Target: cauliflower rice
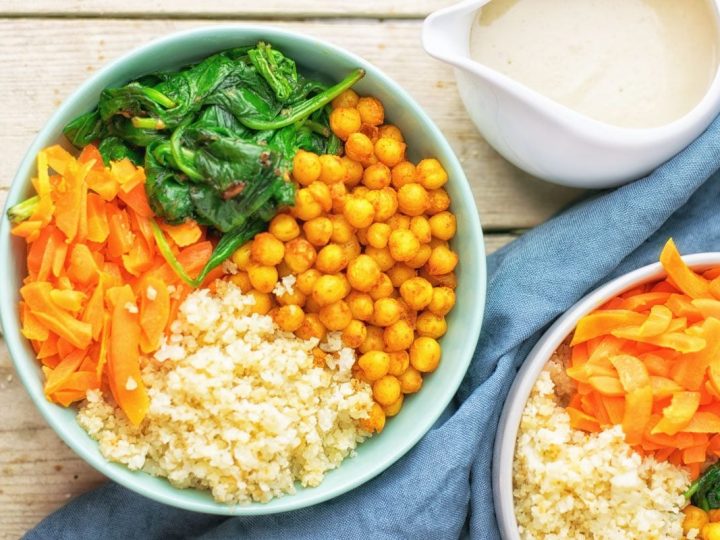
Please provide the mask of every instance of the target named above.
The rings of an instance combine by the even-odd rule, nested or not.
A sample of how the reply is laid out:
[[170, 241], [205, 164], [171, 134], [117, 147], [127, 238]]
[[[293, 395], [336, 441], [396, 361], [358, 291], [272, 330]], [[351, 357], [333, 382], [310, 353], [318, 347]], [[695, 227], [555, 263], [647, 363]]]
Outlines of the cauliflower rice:
[[681, 510], [685, 503], [684, 493], [690, 482], [686, 472], [666, 462], [659, 463], [652, 458], [642, 458], [625, 443], [622, 429], [619, 425], [594, 435], [571, 429], [568, 413], [558, 405], [551, 373], [546, 368], [536, 383], [523, 413], [514, 461], [513, 490], [515, 509], [521, 538], [526, 539], [672, 539], [683, 538]]
[[358, 421], [368, 417], [373, 401], [370, 385], [352, 378], [350, 369], [355, 360], [354, 351], [326, 342], [324, 350], [333, 350], [328, 357], [328, 367], [316, 366], [312, 349], [318, 344], [316, 339], [304, 340], [279, 330], [270, 317], [248, 313], [254, 298], [243, 295], [237, 286], [218, 280], [214, 294], [205, 288], [191, 293], [180, 308], [178, 319], [171, 325], [171, 334], [152, 358], [145, 359], [142, 374], [151, 401], [147, 417], [139, 426], [133, 426], [114, 403], [97, 391], [90, 392], [78, 415], [79, 424], [97, 441], [105, 458], [125, 464], [131, 469], [165, 477], [176, 487], [209, 489], [216, 500], [227, 503], [265, 502], [276, 496], [294, 492], [295, 481], [304, 486], [318, 486], [326, 472], [338, 466], [369, 434], [358, 427]]

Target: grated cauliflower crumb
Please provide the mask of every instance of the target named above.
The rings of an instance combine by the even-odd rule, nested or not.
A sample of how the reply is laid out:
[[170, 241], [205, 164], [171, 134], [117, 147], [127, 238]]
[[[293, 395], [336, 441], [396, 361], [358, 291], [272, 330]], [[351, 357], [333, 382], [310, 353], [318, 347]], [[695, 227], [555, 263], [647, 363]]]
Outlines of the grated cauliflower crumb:
[[294, 286], [297, 279], [295, 275], [291, 274], [283, 277], [276, 283], [274, 289], [273, 287], [272, 293], [277, 296], [281, 296], [285, 294], [294, 294]]
[[352, 377], [351, 368], [355, 358], [352, 349], [342, 349], [332, 356], [336, 369], [314, 366], [313, 350], [318, 339], [304, 340], [280, 331], [269, 316], [249, 313], [253, 300], [232, 283], [219, 280], [213, 293], [206, 289], [194, 291], [183, 303], [167, 337], [153, 357], [143, 359], [142, 377], [150, 399], [148, 415], [139, 426], [133, 426], [112, 400], [92, 390], [78, 413], [78, 422], [97, 442], [106, 459], [126, 464], [130, 468], [165, 477], [176, 487], [209, 489], [216, 500], [227, 503], [264, 502], [295, 490], [295, 481], [304, 486], [318, 486], [326, 472], [338, 466], [370, 434], [360, 429], [358, 421], [367, 418], [373, 405], [371, 386]]
[[124, 306], [125, 310], [129, 312], [130, 313], [135, 314], [139, 313], [139, 310], [136, 304], [131, 302], [127, 302]]
[[544, 370], [535, 385], [523, 413], [517, 443], [513, 471], [513, 494], [519, 531], [521, 539], [678, 539], [683, 538], [681, 510], [685, 503], [684, 493], [690, 482], [687, 472], [666, 462], [657, 462], [651, 457], [641, 457], [626, 443], [620, 425], [595, 434], [572, 430], [567, 412], [558, 406], [554, 384], [549, 371]]
[[148, 300], [152, 301], [156, 299], [157, 297], [157, 290], [153, 287], [149, 285], [148, 285], [146, 289], [146, 296]]
[[127, 380], [125, 385], [125, 389], [129, 391], [132, 391], [138, 388], [138, 384], [136, 380], [133, 377], [129, 376]]

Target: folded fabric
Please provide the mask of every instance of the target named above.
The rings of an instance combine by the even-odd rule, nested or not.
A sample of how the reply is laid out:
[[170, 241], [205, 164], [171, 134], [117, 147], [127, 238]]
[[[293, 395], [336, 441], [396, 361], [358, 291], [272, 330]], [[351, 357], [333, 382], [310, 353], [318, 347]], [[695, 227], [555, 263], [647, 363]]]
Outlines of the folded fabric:
[[27, 534], [26, 539], [63, 539], [192, 538], [213, 539], [236, 538], [448, 539], [463, 536], [480, 539], [498, 538], [491, 481], [492, 451], [498, 418], [506, 395], [520, 364], [547, 326], [588, 291], [618, 275], [657, 260], [662, 245], [672, 235], [683, 254], [720, 250], [720, 176], [715, 174], [720, 166], [720, 119], [690, 146], [644, 179], [581, 202], [490, 256], [488, 294], [483, 330], [471, 366], [452, 407], [438, 424], [403, 458], [378, 477], [347, 494], [317, 506], [283, 514], [245, 518], [228, 518], [190, 513], [156, 503], [112, 483], [80, 497], [52, 515]]

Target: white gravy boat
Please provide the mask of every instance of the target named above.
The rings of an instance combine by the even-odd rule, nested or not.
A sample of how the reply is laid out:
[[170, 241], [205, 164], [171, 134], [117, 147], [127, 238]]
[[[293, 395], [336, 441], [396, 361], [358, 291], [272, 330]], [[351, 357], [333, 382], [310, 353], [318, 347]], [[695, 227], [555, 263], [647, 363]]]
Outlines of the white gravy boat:
[[[676, 120], [660, 127], [636, 129], [618, 127], [592, 119], [546, 97], [503, 74], [473, 60], [469, 54], [470, 34], [476, 11], [491, 0], [467, 0], [432, 13], [424, 22], [422, 37], [423, 46], [430, 55], [455, 67], [458, 90], [470, 117], [489, 144], [508, 160], [529, 173], [555, 183], [584, 188], [602, 188], [616, 186], [643, 176], [684, 148], [705, 130], [720, 110], [720, 70], [716, 74], [703, 98], [688, 113]], [[716, 28], [720, 27], [720, 0], [713, 0]]]

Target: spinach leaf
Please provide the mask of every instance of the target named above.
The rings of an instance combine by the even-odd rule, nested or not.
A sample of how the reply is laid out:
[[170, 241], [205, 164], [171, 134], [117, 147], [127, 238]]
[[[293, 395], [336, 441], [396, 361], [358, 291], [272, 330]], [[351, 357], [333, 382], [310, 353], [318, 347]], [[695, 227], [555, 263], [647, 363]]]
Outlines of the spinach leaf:
[[706, 469], [702, 476], [695, 480], [685, 494], [686, 498], [691, 499], [692, 504], [706, 511], [720, 508], [720, 461]]
[[132, 147], [125, 143], [121, 138], [114, 136], [110, 136], [101, 140], [98, 149], [102, 156], [105, 165], [109, 165], [110, 161], [116, 161], [125, 158], [129, 159], [134, 165], [141, 165], [143, 162], [143, 157], [138, 149]]

